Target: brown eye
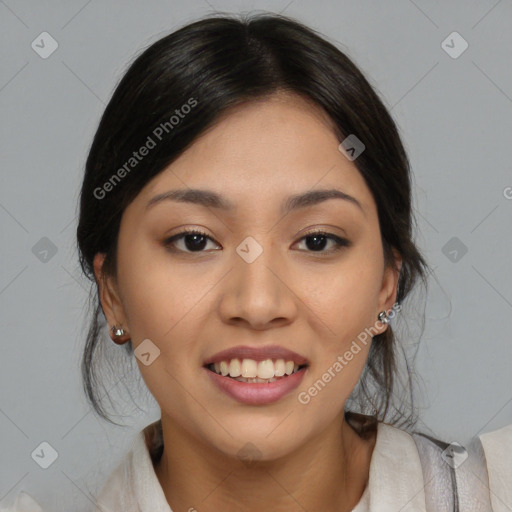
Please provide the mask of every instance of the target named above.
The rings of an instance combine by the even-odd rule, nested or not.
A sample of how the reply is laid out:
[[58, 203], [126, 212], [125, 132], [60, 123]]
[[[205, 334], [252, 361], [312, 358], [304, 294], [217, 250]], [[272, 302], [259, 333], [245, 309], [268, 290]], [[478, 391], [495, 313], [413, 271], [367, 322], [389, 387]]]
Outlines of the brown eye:
[[[306, 240], [306, 246], [309, 251], [308, 252], [328, 253], [342, 249], [343, 247], [347, 247], [351, 245], [350, 241], [346, 239], [330, 233], [322, 231], [314, 231], [305, 235], [301, 240]], [[324, 250], [328, 241], [332, 241], [335, 246], [330, 249]]]
[[[174, 250], [185, 252], [204, 252], [204, 249], [208, 241], [213, 241], [207, 234], [199, 230], [186, 230], [171, 237], [165, 240], [164, 245], [167, 247], [172, 246], [173, 251]], [[183, 241], [183, 248], [176, 248], [176, 243]]]

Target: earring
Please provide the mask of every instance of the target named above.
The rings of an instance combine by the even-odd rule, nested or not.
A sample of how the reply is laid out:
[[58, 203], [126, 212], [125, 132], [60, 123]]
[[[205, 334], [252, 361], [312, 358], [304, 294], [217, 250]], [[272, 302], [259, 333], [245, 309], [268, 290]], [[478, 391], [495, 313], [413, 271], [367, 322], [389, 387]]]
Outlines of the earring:
[[114, 326], [110, 329], [113, 334], [114, 338], [111, 339], [115, 342], [114, 343], [121, 345], [125, 343], [129, 340], [123, 340], [117, 339], [124, 335], [125, 333], [124, 328], [123, 330], [122, 326], [118, 327], [114, 325]]
[[389, 322], [389, 320], [386, 311], [383, 311], [379, 313], [378, 318], [379, 321], [385, 324], [388, 324]]
[[121, 327], [117, 327], [114, 325], [111, 329], [111, 330], [116, 337], [121, 336], [124, 334], [124, 329]]

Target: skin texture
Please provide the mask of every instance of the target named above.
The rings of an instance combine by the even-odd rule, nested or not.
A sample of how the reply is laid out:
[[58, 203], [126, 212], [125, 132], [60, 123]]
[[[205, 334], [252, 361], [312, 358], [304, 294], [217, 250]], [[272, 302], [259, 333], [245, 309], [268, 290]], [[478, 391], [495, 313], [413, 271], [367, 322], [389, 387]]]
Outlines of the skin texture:
[[[343, 418], [344, 404], [359, 379], [371, 345], [360, 344], [361, 350], [306, 406], [298, 402], [297, 393], [308, 389], [344, 353], [363, 330], [372, 326], [377, 334], [388, 327], [376, 322], [379, 312], [391, 309], [395, 301], [400, 258], [396, 256], [397, 269], [385, 266], [376, 205], [358, 169], [338, 149], [339, 143], [324, 112], [298, 96], [280, 94], [231, 109], [178, 159], [148, 183], [122, 215], [118, 244], [117, 277], [101, 275], [102, 253], [95, 256], [95, 269], [103, 308], [110, 326], [122, 324], [135, 349], [147, 337], [161, 350], [160, 356], [148, 367], [137, 361], [145, 382], [161, 408], [165, 450], [155, 470], [173, 511], [259, 511], [350, 510], [359, 501], [368, 479], [370, 461], [375, 439], [362, 440]], [[206, 359], [221, 350], [243, 344], [252, 346], [281, 345], [308, 358], [310, 365], [299, 388], [273, 404], [255, 406], [239, 403], [213, 386], [203, 366]], [[233, 212], [167, 200], [146, 209], [147, 202], [157, 194], [184, 187], [213, 190], [236, 204]], [[336, 188], [356, 198], [363, 208], [345, 200], [332, 199], [282, 215], [281, 203], [290, 195], [323, 188]], [[314, 227], [349, 240], [351, 244], [336, 251], [330, 238], [319, 251], [303, 236]], [[182, 238], [167, 246], [165, 240], [185, 229], [200, 228], [209, 237], [200, 252], [192, 252], [194, 240]], [[253, 263], [246, 263], [235, 250], [247, 236], [253, 237], [264, 251]], [[249, 441], [257, 448], [261, 460], [249, 467], [236, 455]]]

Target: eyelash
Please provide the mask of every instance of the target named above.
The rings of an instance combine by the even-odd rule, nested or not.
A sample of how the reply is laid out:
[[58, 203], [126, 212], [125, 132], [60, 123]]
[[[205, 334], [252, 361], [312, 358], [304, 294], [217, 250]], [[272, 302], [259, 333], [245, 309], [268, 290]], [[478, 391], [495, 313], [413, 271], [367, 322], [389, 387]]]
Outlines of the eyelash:
[[[335, 246], [329, 250], [315, 251], [305, 251], [315, 254], [321, 255], [339, 251], [344, 248], [351, 246], [351, 242], [347, 239], [338, 236], [328, 232], [320, 230], [314, 230], [305, 234], [299, 241], [301, 241], [308, 237], [317, 236], [323, 236], [335, 242]], [[186, 251], [172, 247], [173, 243], [180, 239], [181, 239], [188, 235], [200, 235], [219, 245], [216, 241], [212, 239], [209, 235], [202, 231], [197, 229], [190, 230], [185, 230], [172, 236], [164, 241], [164, 245], [170, 250], [174, 252], [180, 252], [190, 254], [199, 254], [206, 251]]]

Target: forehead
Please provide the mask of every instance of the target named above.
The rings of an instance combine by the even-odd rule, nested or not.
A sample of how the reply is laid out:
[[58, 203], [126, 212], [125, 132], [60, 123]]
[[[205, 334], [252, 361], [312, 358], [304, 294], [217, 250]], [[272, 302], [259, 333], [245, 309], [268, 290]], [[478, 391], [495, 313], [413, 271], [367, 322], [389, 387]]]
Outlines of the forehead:
[[212, 190], [229, 199], [235, 205], [253, 203], [263, 198], [270, 200], [318, 189], [338, 188], [348, 195], [355, 196], [364, 207], [371, 208], [372, 197], [354, 162], [350, 161], [338, 149], [340, 142], [337, 138], [332, 120], [321, 108], [296, 95], [279, 94], [271, 97], [245, 103], [228, 110], [176, 160], [154, 178], [145, 188], [142, 195], [146, 202], [156, 195], [165, 193], [172, 189], [199, 188]]

